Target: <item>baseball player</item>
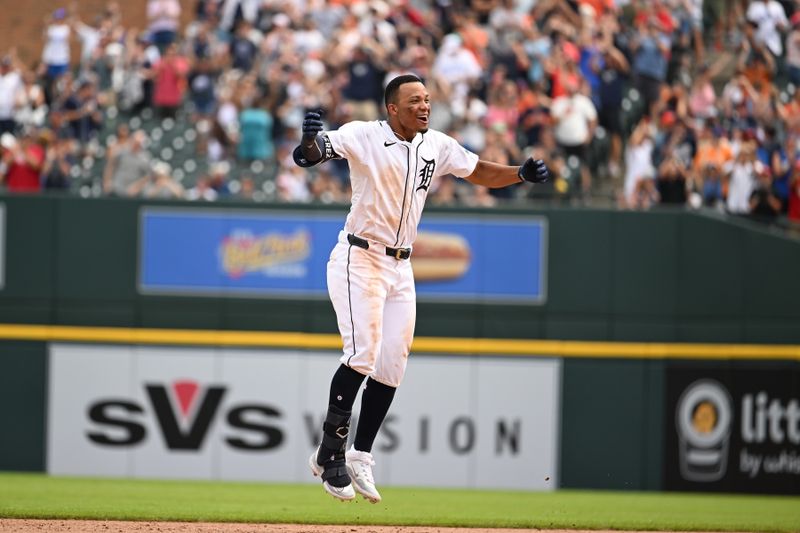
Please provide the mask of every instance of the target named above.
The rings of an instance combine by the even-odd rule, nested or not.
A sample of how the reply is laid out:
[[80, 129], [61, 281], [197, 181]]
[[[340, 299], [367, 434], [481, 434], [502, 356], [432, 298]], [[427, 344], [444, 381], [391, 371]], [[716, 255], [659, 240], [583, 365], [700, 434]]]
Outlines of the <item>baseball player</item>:
[[[352, 192], [351, 209], [328, 262], [327, 283], [343, 343], [341, 363], [332, 379], [321, 444], [308, 460], [314, 476], [321, 476], [324, 489], [339, 500], [353, 500], [356, 491], [374, 504], [381, 500], [372, 475], [372, 445], [403, 377], [413, 338], [416, 314], [416, 294], [410, 259], [421, 215], [429, 189], [440, 176], [452, 174], [478, 185], [497, 188], [525, 181], [536, 183], [545, 182], [551, 174], [542, 160], [527, 159], [521, 166], [508, 166], [481, 160], [449, 136], [428, 128], [431, 106], [428, 92], [420, 79], [412, 75], [403, 75], [390, 80], [385, 91], [385, 104], [388, 120], [348, 123], [333, 131], [324, 131], [320, 113], [308, 112], [302, 125], [302, 141], [293, 154], [295, 163], [302, 167], [310, 167], [332, 159], [345, 158], [349, 163]], [[352, 405], [366, 376], [366, 381], [353, 447], [346, 449]]]

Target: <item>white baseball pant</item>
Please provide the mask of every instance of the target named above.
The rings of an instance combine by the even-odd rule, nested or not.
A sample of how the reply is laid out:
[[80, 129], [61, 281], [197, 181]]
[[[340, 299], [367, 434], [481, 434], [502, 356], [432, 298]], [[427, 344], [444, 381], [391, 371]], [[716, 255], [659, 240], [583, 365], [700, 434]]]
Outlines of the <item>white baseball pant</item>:
[[339, 360], [351, 368], [388, 386], [398, 387], [403, 379], [413, 338], [416, 316], [416, 297], [413, 273], [410, 260], [399, 260], [385, 254], [385, 246], [369, 240], [369, 250], [348, 243], [346, 232], [342, 231], [330, 257], [327, 267], [327, 281], [329, 294], [337, 317], [338, 326], [343, 342], [343, 354]]

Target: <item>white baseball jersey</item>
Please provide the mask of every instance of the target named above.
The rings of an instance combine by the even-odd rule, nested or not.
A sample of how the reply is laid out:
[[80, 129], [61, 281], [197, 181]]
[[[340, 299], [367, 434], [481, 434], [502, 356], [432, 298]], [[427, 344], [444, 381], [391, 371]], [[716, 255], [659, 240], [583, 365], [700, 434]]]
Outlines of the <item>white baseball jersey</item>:
[[[428, 192], [435, 179], [447, 174], [463, 177], [470, 175], [477, 165], [478, 156], [461, 147], [453, 138], [435, 130], [419, 133], [409, 143], [399, 140], [386, 121], [360, 122], [356, 121], [326, 133], [330, 148], [349, 162], [352, 188], [352, 205], [343, 230], [331, 254], [327, 271], [328, 291], [335, 310], [343, 344], [341, 363], [388, 386], [397, 387], [402, 382], [413, 338], [416, 313], [416, 296], [411, 261], [387, 255], [386, 248], [410, 248], [416, 238], [418, 225]], [[370, 243], [368, 247], [355, 245], [348, 240], [350, 233]]]
[[417, 228], [428, 192], [434, 180], [448, 173], [463, 178], [473, 173], [479, 157], [459, 145], [456, 140], [436, 130], [419, 133], [409, 142], [399, 140], [386, 121], [354, 122], [345, 124], [337, 130], [326, 132], [334, 151], [349, 162], [352, 193], [352, 206], [345, 224], [345, 231], [396, 248], [410, 248], [416, 238]]

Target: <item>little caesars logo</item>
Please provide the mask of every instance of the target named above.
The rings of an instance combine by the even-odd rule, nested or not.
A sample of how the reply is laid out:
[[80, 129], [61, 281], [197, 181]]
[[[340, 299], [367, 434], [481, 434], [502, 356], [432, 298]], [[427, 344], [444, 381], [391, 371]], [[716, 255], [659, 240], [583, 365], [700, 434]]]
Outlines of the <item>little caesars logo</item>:
[[693, 383], [684, 391], [679, 400], [676, 411], [676, 421], [679, 443], [679, 461], [682, 478], [692, 481], [716, 481], [724, 476], [727, 468], [729, 437], [732, 418], [731, 400], [726, 390], [718, 382], [711, 380], [701, 380]]
[[[707, 482], [717, 481], [725, 475], [727, 468], [731, 428], [734, 417], [733, 404], [727, 390], [719, 382], [704, 378], [689, 385], [679, 399], [676, 410], [676, 422], [679, 444], [679, 461], [682, 478], [690, 481]], [[800, 475], [800, 455], [796, 451], [800, 441], [800, 404], [797, 399], [790, 399], [785, 406], [779, 398], [770, 398], [764, 390], [756, 393], [746, 393], [741, 396], [739, 431], [742, 445], [739, 451], [739, 472], [753, 479], [760, 474], [787, 474]]]

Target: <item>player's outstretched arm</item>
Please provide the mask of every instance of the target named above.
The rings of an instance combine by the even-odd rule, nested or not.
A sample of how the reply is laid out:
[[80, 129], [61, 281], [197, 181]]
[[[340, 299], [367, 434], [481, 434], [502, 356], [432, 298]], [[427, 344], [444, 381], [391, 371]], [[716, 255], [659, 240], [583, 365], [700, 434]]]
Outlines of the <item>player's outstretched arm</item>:
[[550, 172], [544, 161], [528, 158], [521, 166], [509, 166], [483, 160], [479, 160], [473, 172], [464, 179], [474, 184], [493, 188], [500, 188], [525, 181], [533, 183], [544, 183], [550, 178]]

